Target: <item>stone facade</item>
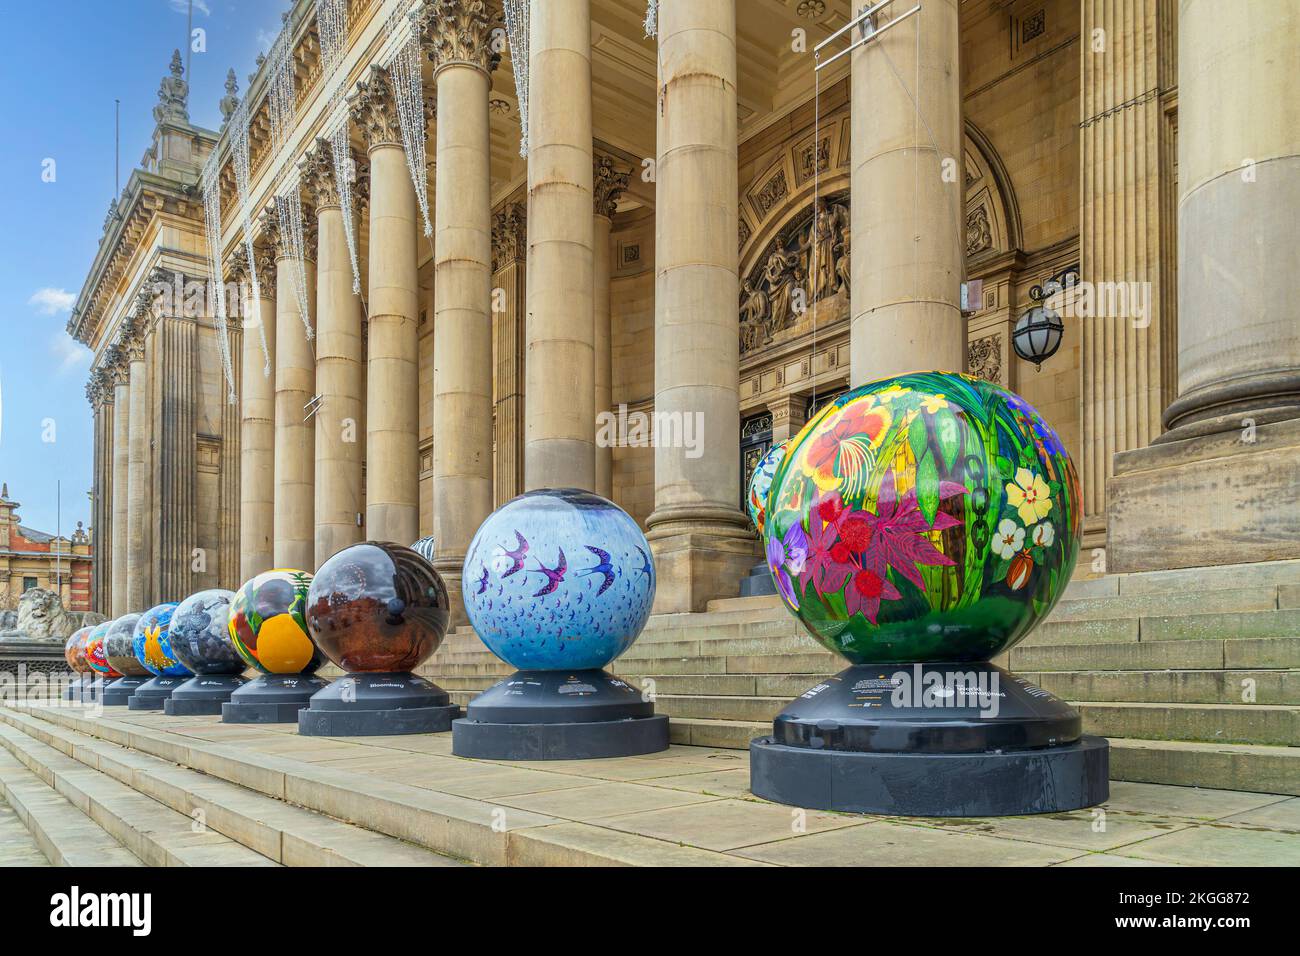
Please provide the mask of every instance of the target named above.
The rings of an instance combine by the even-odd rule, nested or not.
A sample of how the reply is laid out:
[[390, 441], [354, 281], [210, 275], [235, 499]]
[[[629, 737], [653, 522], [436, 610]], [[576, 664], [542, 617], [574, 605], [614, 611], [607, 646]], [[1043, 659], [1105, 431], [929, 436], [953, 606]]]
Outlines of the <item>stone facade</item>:
[[[759, 549], [739, 506], [748, 470], [770, 444], [791, 437], [826, 400], [867, 378], [918, 367], [966, 371], [1019, 391], [1055, 425], [1079, 467], [1085, 494], [1085, 574], [1116, 563], [1125, 569], [1298, 556], [1294, 321], [1280, 288], [1296, 253], [1264, 210], [1295, 207], [1295, 89], [1265, 69], [1263, 92], [1245, 89], [1241, 50], [1293, 42], [1296, 14], [1260, 4], [1220, 56], [1179, 57], [1216, 33], [1197, 5], [1163, 0], [936, 0], [909, 26], [839, 59], [815, 79], [809, 52], [790, 48], [791, 29], [807, 30], [808, 49], [845, 23], [843, 7], [755, 0], [769, 16], [739, 16], [734, 1], [661, 0], [656, 37], [643, 37], [640, 5], [629, 0], [567, 0], [531, 5], [530, 130], [524, 157], [511, 51], [493, 42], [501, 7], [482, 0], [422, 0], [396, 31], [398, 2], [350, 0], [348, 40], [337, 66], [322, 64], [312, 3], [297, 2], [283, 27], [297, 85], [284, 115], [272, 115], [275, 57], [261, 64], [248, 89], [250, 196], [240, 196], [234, 166], [235, 89], [228, 89], [220, 134], [189, 124], [185, 80], [174, 65], [163, 80], [152, 145], [115, 208], [69, 329], [96, 352], [90, 387], [95, 414], [96, 604], [116, 614], [205, 585], [233, 586], [265, 565], [314, 566], [349, 541], [435, 534], [438, 566], [454, 586], [470, 536], [491, 509], [527, 488], [574, 483], [610, 495], [646, 528], [659, 561], [659, 611], [702, 610], [710, 599], [731, 595]], [[245, 290], [255, 267], [261, 296], [227, 332], [239, 404], [228, 405], [213, 309], [175, 307], [183, 288], [207, 269], [199, 172], [213, 150], [221, 184], [221, 278]], [[1054, 276], [1081, 283], [1048, 301], [1066, 317], [1062, 347], [1039, 365], [1019, 358], [1011, 345], [1015, 323]], [[398, 65], [409, 28], [422, 60], [426, 167], [412, 181]], [[637, 422], [678, 422], [700, 412], [702, 453], [638, 438]], [[1263, 245], [1246, 283], [1211, 234]], [[1186, 265], [1197, 249], [1213, 257], [1239, 302]], [[1218, 144], [1199, 123], [1212, 110], [1234, 114], [1231, 145]], [[303, 245], [282, 234], [284, 203], [297, 182]], [[331, 135], [342, 114], [348, 122], [346, 199]], [[1230, 324], [1235, 346], [1193, 300], [1244, 313]], [[1251, 157], [1254, 189], [1228, 189], [1241, 159]], [[1219, 500], [1232, 488], [1223, 520], [1181, 502]], [[319, 91], [337, 81], [348, 102], [341, 113]], [[1105, 294], [1126, 296], [1119, 310], [1097, 309]], [[238, 208], [252, 208], [250, 244]], [[422, 191], [433, 234], [422, 235]]]

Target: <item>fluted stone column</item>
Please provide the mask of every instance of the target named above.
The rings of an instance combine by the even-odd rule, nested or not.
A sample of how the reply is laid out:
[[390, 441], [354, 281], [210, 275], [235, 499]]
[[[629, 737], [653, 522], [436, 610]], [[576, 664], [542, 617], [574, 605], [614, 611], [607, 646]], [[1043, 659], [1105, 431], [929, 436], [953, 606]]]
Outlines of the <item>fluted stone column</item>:
[[[305, 260], [292, 259], [287, 237], [280, 234], [275, 208], [268, 208], [263, 216], [263, 234], [273, 246], [276, 258], [274, 495], [273, 564], [277, 567], [314, 571], [315, 425], [306, 419], [304, 407], [315, 393], [314, 340], [307, 339], [306, 328], [313, 327], [316, 297], [315, 220], [308, 209], [304, 216]], [[297, 287], [301, 275], [309, 310], [305, 327]]]
[[418, 206], [402, 143], [395, 96], [389, 72], [376, 65], [360, 84], [352, 102], [354, 118], [367, 138], [370, 169], [369, 292], [368, 304], [369, 324], [366, 385], [366, 537], [409, 545], [419, 537], [418, 385]]
[[[275, 409], [276, 275], [273, 253], [254, 248], [260, 296], [254, 300], [250, 291], [242, 338], [242, 358], [240, 423], [239, 498], [239, 580], [243, 582], [274, 566], [273, 548], [275, 481]], [[270, 358], [270, 374], [266, 374], [266, 360], [261, 345], [263, 330]], [[246, 276], [249, 270], [245, 261], [242, 271]]]
[[701, 611], [709, 599], [737, 594], [739, 581], [752, 564], [757, 550], [739, 506], [738, 338], [736, 334], [738, 204], [735, 0], [664, 0], [659, 7], [658, 31], [660, 104], [657, 110], [655, 348], [655, 510], [646, 521], [659, 575], [655, 611]]
[[1292, 288], [1300, 267], [1300, 245], [1295, 242], [1295, 217], [1300, 205], [1300, 100], [1295, 91], [1296, 50], [1300, 50], [1300, 9], [1294, 4], [1254, 0], [1228, 5], [1183, 0], [1178, 11], [1178, 396], [1163, 413], [1165, 431], [1149, 447], [1117, 453], [1107, 491], [1107, 568], [1128, 571], [1300, 558], [1300, 331]]
[[[851, 225], [853, 241], [851, 264], [851, 385], [915, 370], [965, 371], [965, 330], [960, 308], [960, 288], [964, 266], [964, 180], [957, 0], [926, 0], [912, 20], [851, 53]], [[854, 0], [853, 11], [872, 5], [865, 0]], [[898, 3], [888, 13], [896, 16], [908, 7]], [[920, 105], [919, 121], [912, 95]]]
[[438, 118], [436, 158], [433, 461], [433, 532], [437, 548], [435, 566], [447, 581], [458, 620], [461, 570], [470, 539], [492, 509], [492, 404], [491, 217], [488, 100], [491, 73], [500, 57], [491, 47], [490, 22], [482, 0], [427, 0], [412, 16], [434, 64]]
[[[619, 198], [628, 185], [629, 174], [618, 170], [609, 156], [599, 156], [593, 168], [593, 217], [592, 221], [593, 255], [593, 339], [594, 361], [594, 406], [596, 415], [610, 411], [612, 402], [611, 292], [610, 288], [611, 266], [611, 221]], [[595, 451], [595, 492], [607, 498], [612, 498], [612, 449], [611, 444], [598, 442]]]
[[92, 527], [95, 538], [92, 565], [91, 608], [99, 613], [108, 614], [111, 607], [111, 562], [112, 492], [114, 389], [111, 373], [105, 364], [91, 371], [86, 390], [94, 414], [94, 460], [92, 502]]
[[495, 368], [494, 373], [493, 433], [494, 437], [494, 505], [498, 507], [523, 492], [523, 462], [525, 361], [526, 255], [526, 209], [523, 203], [511, 202], [493, 216], [492, 237], [493, 261], [493, 288], [501, 290], [500, 300], [494, 299], [493, 308]]
[[152, 555], [150, 547], [151, 477], [149, 394], [148, 372], [145, 360], [145, 340], [147, 316], [141, 315], [130, 320], [132, 327], [125, 332], [124, 344], [129, 362], [128, 474], [127, 479], [126, 603], [131, 612], [142, 612], [150, 607]]
[[595, 421], [594, 394], [591, 65], [589, 0], [551, 0], [529, 6], [529, 126], [528, 167], [529, 221], [526, 386], [525, 489], [565, 487], [592, 489], [595, 484]]
[[130, 612], [127, 587], [129, 455], [130, 389], [129, 380], [129, 358], [119, 344], [110, 347], [109, 368], [114, 392], [112, 429], [113, 435], [111, 522], [111, 538], [103, 541], [97, 540], [96, 547], [108, 546], [111, 550], [110, 614], [115, 618]]
[[319, 568], [332, 554], [364, 538], [357, 519], [362, 510], [362, 464], [365, 445], [362, 418], [362, 382], [361, 300], [353, 291], [353, 278], [340, 199], [328, 142], [320, 138], [302, 163], [304, 181], [316, 205], [318, 237], [316, 343], [316, 390], [319, 400], [315, 415], [315, 521], [314, 568]]

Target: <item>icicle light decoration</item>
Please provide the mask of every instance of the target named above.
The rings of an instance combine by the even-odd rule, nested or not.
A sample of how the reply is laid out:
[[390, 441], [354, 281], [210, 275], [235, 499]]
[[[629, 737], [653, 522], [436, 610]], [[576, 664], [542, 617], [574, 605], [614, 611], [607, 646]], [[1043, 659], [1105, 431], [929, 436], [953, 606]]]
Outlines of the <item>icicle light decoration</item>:
[[237, 401], [235, 381], [231, 359], [226, 316], [224, 277], [222, 272], [221, 233], [220, 169], [219, 154], [215, 148], [210, 154], [201, 172], [200, 182], [204, 211], [205, 234], [208, 255], [209, 287], [213, 303], [214, 323], [218, 333], [218, 343], [224, 376], [228, 385], [228, 400], [232, 405]]
[[306, 251], [299, 177], [296, 172], [288, 175], [285, 191], [274, 196], [276, 209], [282, 237], [286, 238], [293, 269], [294, 286], [306, 339], [310, 341], [315, 337], [310, 322], [310, 313], [304, 262]]
[[339, 103], [341, 115], [328, 138], [330, 144], [332, 160], [342, 213], [345, 238], [353, 275], [352, 293], [359, 295], [361, 291], [360, 275], [355, 233], [353, 191], [356, 178], [356, 167], [349, 140], [349, 124], [346, 104], [340, 96]]
[[391, 38], [404, 31], [406, 37], [394, 55], [388, 67], [396, 98], [399, 123], [406, 161], [419, 204], [425, 237], [433, 236], [427, 194], [426, 149], [427, 131], [425, 119], [423, 80], [421, 70], [421, 52], [418, 38], [411, 26], [409, 13], [412, 3], [401, 4], [391, 13], [386, 25], [386, 35]]
[[526, 157], [528, 153], [528, 141], [529, 55], [529, 0], [504, 0], [507, 35], [521, 126], [519, 156]]
[[[252, 220], [250, 205], [249, 100], [246, 96], [230, 120], [232, 161], [234, 165], [236, 183], [241, 209], [242, 226], [245, 249], [249, 265], [249, 277], [253, 305], [256, 309], [261, 293], [253, 241]], [[271, 362], [264, 324], [259, 314], [257, 323], [264, 360], [263, 376], [269, 378], [271, 373]], [[249, 311], [245, 309], [245, 326]]]
[[348, 32], [348, 8], [347, 0], [315, 0], [315, 8], [323, 71], [327, 84], [325, 88], [332, 100], [336, 91], [331, 88], [331, 84], [338, 83], [337, 72], [345, 51]]
[[282, 147], [293, 125], [295, 110], [295, 89], [292, 50], [292, 40], [289, 34], [289, 27], [287, 23], [273, 45], [268, 57], [270, 61], [268, 110], [272, 137], [272, 149], [277, 150]]
[[657, 36], [657, 8], [658, 4], [657, 0], [647, 0], [647, 8], [644, 23], [645, 37], [653, 37]]
[[339, 68], [345, 53], [348, 31], [348, 0], [314, 0], [325, 85], [333, 125], [327, 127], [333, 165], [342, 211], [345, 235], [353, 276], [353, 293], [359, 295], [361, 290], [354, 222], [353, 187], [356, 172], [348, 138], [349, 115], [340, 84], [345, 75]]

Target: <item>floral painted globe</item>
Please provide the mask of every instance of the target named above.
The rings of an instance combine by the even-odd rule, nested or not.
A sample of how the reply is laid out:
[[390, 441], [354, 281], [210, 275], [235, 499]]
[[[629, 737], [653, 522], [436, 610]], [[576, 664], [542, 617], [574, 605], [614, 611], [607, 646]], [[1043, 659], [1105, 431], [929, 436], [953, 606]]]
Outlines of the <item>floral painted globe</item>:
[[86, 659], [86, 642], [95, 626], [85, 626], [73, 632], [68, 639], [65, 645], [65, 659], [72, 670], [76, 673], [88, 673], [92, 670]]
[[1052, 609], [1069, 580], [1078, 554], [1081, 518], [1079, 486], [1074, 467], [1056, 432], [1021, 397], [984, 380], [950, 373], [913, 373], [861, 386], [841, 396], [818, 413], [793, 440], [773, 479], [765, 537], [767, 561], [782, 600], [815, 639], [855, 664], [984, 661], [1016, 644]]
[[757, 530], [762, 534], [766, 519], [768, 495], [778, 466], [785, 456], [789, 441], [774, 445], [758, 463], [751, 477], [748, 488], [747, 502], [748, 512]]
[[196, 675], [217, 675], [240, 674], [248, 667], [235, 648], [229, 634], [228, 622], [230, 605], [235, 593], [224, 589], [208, 589], [191, 595], [179, 604], [172, 617], [170, 632], [170, 646], [177, 659]]
[[517, 497], [494, 512], [480, 527], [470, 545], [463, 569], [462, 590], [466, 611], [476, 632], [493, 653], [520, 670], [577, 670], [603, 667], [632, 645], [647, 620], [655, 593], [655, 572], [648, 544], [636, 522], [615, 504], [593, 493], [575, 489], [539, 489]]
[[450, 616], [450, 603], [445, 583], [427, 560], [412, 549], [386, 542], [366, 542], [345, 548], [332, 556], [319, 568], [309, 587], [306, 616], [309, 631], [318, 648], [338, 666], [349, 672], [392, 673], [410, 672], [435, 652], [445, 638]]
[[166, 602], [144, 612], [136, 623], [133, 633], [133, 649], [136, 659], [153, 675], [163, 677], [177, 677], [188, 676], [192, 673], [175, 655], [170, 642], [170, 628], [173, 616], [178, 605], [174, 602]]
[[237, 652], [251, 666], [264, 673], [285, 675], [314, 673], [324, 662], [324, 657], [309, 638], [304, 615], [312, 575], [295, 569], [274, 569], [257, 575], [242, 585], [231, 602], [228, 621], [229, 634]]
[[85, 659], [91, 670], [100, 675], [114, 679], [124, 676], [114, 668], [107, 658], [106, 639], [112, 621], [105, 621], [93, 627], [85, 642]]
[[122, 675], [133, 677], [144, 677], [150, 672], [136, 659], [134, 649], [134, 629], [141, 616], [137, 613], [131, 613], [122, 616], [111, 622], [105, 637], [106, 658], [111, 666]]

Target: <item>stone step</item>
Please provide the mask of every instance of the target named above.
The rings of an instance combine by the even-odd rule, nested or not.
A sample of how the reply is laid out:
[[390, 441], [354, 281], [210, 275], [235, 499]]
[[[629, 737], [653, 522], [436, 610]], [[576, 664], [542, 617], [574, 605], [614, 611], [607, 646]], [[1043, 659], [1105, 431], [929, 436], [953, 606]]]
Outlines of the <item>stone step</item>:
[[[608, 866], [613, 865], [763, 865], [720, 852], [633, 833], [613, 833], [606, 827], [538, 812], [504, 806], [501, 800], [479, 799], [397, 781], [379, 773], [367, 773], [293, 758], [291, 749], [280, 753], [281, 740], [252, 747], [206, 740], [201, 735], [221, 726], [212, 718], [181, 718], [166, 724], [156, 714], [130, 721], [113, 716], [91, 717], [79, 708], [23, 704], [19, 710], [24, 716], [196, 771], [303, 809], [451, 857], [486, 865]], [[421, 752], [420, 760], [455, 774], [482, 773], [480, 762]], [[520, 767], [502, 767], [501, 774], [544, 772]], [[392, 747], [395, 759], [410, 756], [410, 751]], [[564, 774], [564, 767], [547, 767], [545, 773]], [[12, 712], [0, 707], [0, 720], [7, 721]], [[280, 733], [267, 729], [265, 736], [279, 738]], [[283, 743], [295, 743], [291, 734], [284, 734]], [[321, 745], [347, 746], [322, 739]], [[17, 733], [1, 723], [0, 732]]]
[[1110, 771], [1112, 780], [1154, 783], [1178, 786], [1229, 789], [1255, 792], [1300, 795], [1300, 748], [1286, 747], [1120, 738], [1110, 740]]
[[34, 774], [6, 750], [0, 750], [0, 794], [26, 829], [47, 861], [56, 866], [98, 867], [115, 866], [141, 866], [140, 860], [73, 804]]
[[1071, 701], [1082, 713], [1085, 732], [1113, 738], [1117, 737], [1288, 746], [1300, 746], [1300, 707], [1260, 705]]
[[712, 612], [783, 609], [781, 599], [776, 595], [756, 595], [756, 596], [715, 599], [706, 603], [707, 610]]
[[6, 724], [0, 727], [0, 745], [146, 865], [159, 866], [274, 866], [272, 860], [172, 809], [15, 728], [8, 719], [11, 713], [0, 707], [0, 717]]
[[770, 722], [791, 700], [783, 697], [727, 696], [712, 695], [676, 695], [659, 692], [655, 698], [656, 713], [667, 715], [673, 720], [680, 717], [748, 722]]
[[1197, 670], [1283, 668], [1300, 668], [1300, 638], [1263, 638], [1134, 642], [1040, 646], [1015, 646], [1010, 652], [1010, 668], [1016, 672], [1116, 670]]
[[0, 867], [47, 867], [51, 865], [45, 853], [40, 849], [28, 828], [1, 795], [0, 797]]
[[[1163, 571], [1152, 571], [1108, 576], [1098, 580], [1114, 580], [1117, 594], [1128, 595], [1185, 592], [1197, 593], [1206, 591], [1274, 586], [1288, 588], [1293, 592], [1300, 587], [1300, 559], [1246, 564], [1188, 568]], [[1074, 596], [1067, 590], [1067, 597]]]
[[1055, 613], [1032, 632], [1018, 645], [1023, 647], [1068, 644], [1114, 643], [1129, 641], [1192, 640], [1215, 638], [1234, 639], [1286, 638], [1300, 636], [1300, 611], [1289, 609], [1183, 614], [1159, 616], [1123, 616], [1073, 620], [1057, 618]]
[[280, 864], [292, 866], [458, 866], [462, 863], [409, 844], [296, 807], [248, 789], [115, 744], [19, 715], [15, 720], [23, 732], [176, 811]]
[[1100, 701], [1123, 701], [1157, 703], [1300, 704], [1300, 670], [1142, 670], [1127, 671], [1021, 672], [1017, 674], [1064, 699]]
[[1056, 622], [1098, 620], [1176, 615], [1276, 610], [1278, 606], [1278, 587], [1268, 586], [1187, 592], [1159, 592], [1076, 599], [1062, 599], [1051, 612], [1050, 620]]

